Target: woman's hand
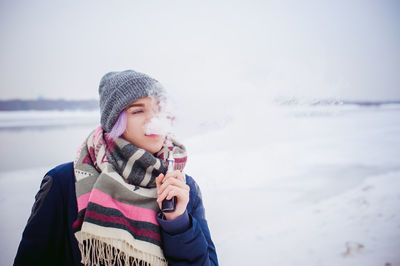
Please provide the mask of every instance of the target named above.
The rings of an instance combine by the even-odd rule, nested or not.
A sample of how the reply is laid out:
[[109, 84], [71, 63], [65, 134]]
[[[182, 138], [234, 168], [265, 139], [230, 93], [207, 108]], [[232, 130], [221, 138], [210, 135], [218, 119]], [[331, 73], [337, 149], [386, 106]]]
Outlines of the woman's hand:
[[166, 174], [167, 175], [160, 174], [156, 179], [157, 190], [158, 196], [157, 200], [160, 210], [162, 206], [162, 201], [165, 199], [169, 200], [176, 196], [177, 198], [176, 207], [173, 212], [164, 213], [167, 220], [172, 220], [178, 217], [184, 213], [186, 209], [187, 205], [189, 201], [189, 195], [190, 187], [186, 183], [184, 179], [183, 174], [178, 170], [174, 171]]

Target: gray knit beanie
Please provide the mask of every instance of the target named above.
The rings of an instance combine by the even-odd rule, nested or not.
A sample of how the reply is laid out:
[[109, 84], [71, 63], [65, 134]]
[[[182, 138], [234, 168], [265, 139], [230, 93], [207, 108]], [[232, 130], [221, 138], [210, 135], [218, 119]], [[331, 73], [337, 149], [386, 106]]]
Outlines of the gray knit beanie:
[[127, 70], [120, 72], [110, 72], [104, 75], [100, 81], [99, 90], [100, 101], [101, 123], [102, 128], [107, 132], [110, 132], [117, 120], [121, 112], [130, 104], [134, 101], [141, 98], [151, 96], [161, 96], [163, 93], [163, 89], [160, 83], [156, 80], [145, 74], [131, 70]]

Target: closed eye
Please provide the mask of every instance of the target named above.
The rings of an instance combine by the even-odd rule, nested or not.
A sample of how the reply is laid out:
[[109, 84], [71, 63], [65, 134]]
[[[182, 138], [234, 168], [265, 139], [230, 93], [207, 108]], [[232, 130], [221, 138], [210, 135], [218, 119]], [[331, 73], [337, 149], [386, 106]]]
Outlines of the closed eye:
[[132, 114], [136, 114], [143, 113], [143, 110], [135, 110], [130, 113]]

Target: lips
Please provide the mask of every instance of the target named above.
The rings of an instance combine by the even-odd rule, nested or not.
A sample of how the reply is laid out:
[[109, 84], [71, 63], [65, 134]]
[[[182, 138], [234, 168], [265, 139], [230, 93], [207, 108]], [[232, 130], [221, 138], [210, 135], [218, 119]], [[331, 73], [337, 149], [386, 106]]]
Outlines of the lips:
[[152, 134], [146, 134], [147, 137], [155, 138], [159, 136], [160, 135]]

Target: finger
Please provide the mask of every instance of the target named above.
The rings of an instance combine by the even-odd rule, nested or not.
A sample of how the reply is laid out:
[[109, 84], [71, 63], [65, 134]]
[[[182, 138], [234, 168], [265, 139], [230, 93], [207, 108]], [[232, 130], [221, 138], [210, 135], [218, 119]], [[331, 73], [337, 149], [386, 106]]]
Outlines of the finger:
[[187, 183], [183, 181], [183, 180], [175, 178], [170, 177], [170, 178], [167, 179], [167, 178], [164, 179], [162, 184], [160, 185], [163, 186], [167, 186], [169, 184], [178, 184], [183, 185]]
[[184, 201], [188, 202], [188, 200], [184, 200], [189, 198], [189, 195], [187, 191], [181, 189], [179, 190], [171, 190], [167, 195], [165, 199], [167, 200], [171, 200], [173, 197], [177, 197], [177, 205], [178, 205], [184, 202]]
[[179, 179], [186, 183], [186, 181], [184, 177], [184, 173], [183, 175], [182, 171], [178, 170], [176, 170], [178, 179]]
[[171, 179], [167, 179], [158, 189], [158, 194], [161, 194], [169, 185], [173, 185], [177, 187], [179, 187], [185, 190], [190, 191], [190, 187], [184, 182], [181, 180], [180, 180], [173, 178], [169, 178]]
[[[173, 197], [169, 195], [175, 195], [180, 197], [181, 195], [185, 195], [182, 193], [188, 193], [186, 190], [172, 185], [170, 185], [161, 193], [157, 199], [157, 202], [161, 202], [165, 199], [170, 199]], [[176, 191], [172, 193], [171, 193], [172, 191]]]
[[175, 187], [171, 185], [170, 185], [161, 192], [158, 197], [157, 200], [159, 202], [163, 201], [167, 196], [169, 192], [176, 188], [177, 187]]
[[161, 187], [163, 180], [165, 176], [161, 173], [156, 179], [155, 182], [156, 180], [156, 184], [157, 188]]
[[179, 199], [185, 196], [185, 191], [179, 190], [171, 190], [166, 197], [167, 200], [169, 200], [173, 198], [175, 196]]
[[185, 181], [183, 177], [183, 175], [181, 171], [180, 170], [176, 170], [174, 171], [173, 171], [169, 173], [167, 173], [165, 177], [166, 177], [166, 179], [172, 178], [179, 179], [183, 181]]

